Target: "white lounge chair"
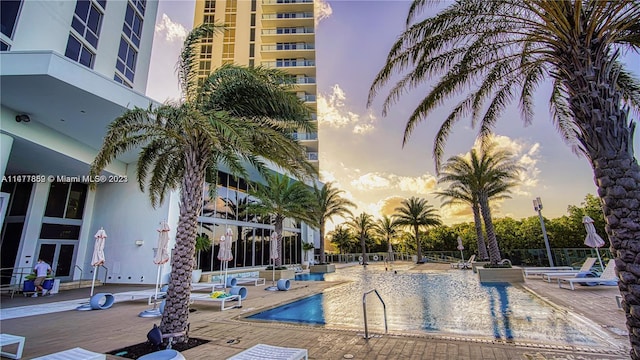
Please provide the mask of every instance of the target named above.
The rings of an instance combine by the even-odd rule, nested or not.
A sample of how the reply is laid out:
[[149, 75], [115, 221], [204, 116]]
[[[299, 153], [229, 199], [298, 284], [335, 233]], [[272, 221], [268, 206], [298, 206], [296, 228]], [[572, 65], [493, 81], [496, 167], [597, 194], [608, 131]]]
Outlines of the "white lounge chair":
[[[206, 302], [215, 302], [220, 303], [220, 307], [221, 311], [227, 310], [235, 308], [242, 308], [242, 299], [240, 295], [229, 295], [225, 297], [215, 298], [211, 298], [210, 294], [201, 294], [191, 293], [190, 298], [191, 302], [199, 301]], [[229, 301], [234, 301], [237, 300], [237, 304], [230, 306], [225, 306], [225, 303]]]
[[306, 349], [296, 348], [280, 347], [264, 344], [258, 344], [233, 356], [228, 358], [227, 360], [262, 360], [266, 359], [273, 360], [308, 360], [308, 353]]
[[556, 279], [562, 277], [574, 277], [579, 274], [584, 272], [588, 272], [592, 268], [596, 261], [596, 258], [588, 257], [583, 264], [579, 270], [567, 271], [557, 271], [547, 272], [540, 274], [543, 280], [545, 280], [550, 283], [552, 279]]
[[[25, 341], [25, 337], [21, 336], [2, 333], [4, 334], [0, 334], [0, 355], [12, 359], [20, 359], [22, 356]], [[11, 353], [7, 351], [2, 349], [12, 345], [16, 345], [17, 347], [15, 352]]]
[[[576, 271], [573, 267], [569, 266], [556, 266], [552, 267], [525, 267], [523, 268], [525, 275], [525, 277], [529, 277], [531, 275], [540, 275], [544, 273], [557, 272], [574, 272]], [[591, 261], [592, 258], [595, 263], [595, 258], [588, 257], [585, 261]]]
[[594, 283], [599, 285], [603, 282], [617, 282], [618, 280], [615, 273], [615, 265], [614, 260], [609, 260], [609, 261], [602, 274], [598, 277], [572, 278], [558, 278], [558, 284], [561, 289], [563, 283], [569, 283], [571, 290], [575, 290], [574, 283]]
[[265, 278], [253, 277], [238, 277], [234, 279], [236, 279], [236, 283], [239, 284], [252, 284], [255, 286], [261, 286], [265, 285], [266, 280]]
[[33, 360], [105, 360], [107, 355], [103, 354], [94, 352], [81, 348], [77, 347], [65, 351], [49, 354], [44, 356], [32, 359]]
[[471, 268], [471, 264], [475, 259], [476, 255], [474, 254], [470, 256], [470, 258], [465, 261], [460, 261], [456, 263], [451, 263], [451, 267], [456, 268], [463, 269], [467, 269]]

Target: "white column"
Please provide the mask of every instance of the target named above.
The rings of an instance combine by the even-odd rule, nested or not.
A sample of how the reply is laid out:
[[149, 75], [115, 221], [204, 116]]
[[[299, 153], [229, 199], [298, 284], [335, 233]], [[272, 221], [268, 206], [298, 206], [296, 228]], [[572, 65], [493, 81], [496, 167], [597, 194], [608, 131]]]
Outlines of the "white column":
[[[5, 176], [5, 171], [7, 167], [9, 157], [11, 152], [13, 141], [13, 137], [6, 134], [0, 134], [0, 176]], [[0, 177], [0, 183], [2, 182]]]

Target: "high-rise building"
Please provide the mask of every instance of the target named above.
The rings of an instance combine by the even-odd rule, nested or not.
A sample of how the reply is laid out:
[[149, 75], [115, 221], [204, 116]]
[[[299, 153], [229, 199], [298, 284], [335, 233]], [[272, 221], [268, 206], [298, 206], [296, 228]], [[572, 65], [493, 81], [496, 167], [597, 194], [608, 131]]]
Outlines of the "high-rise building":
[[145, 108], [156, 103], [145, 95], [158, 2], [142, 0], [50, 0], [42, 1], [20, 0], [1, 0], [0, 5], [1, 22], [0, 81], [1, 90], [0, 127], [0, 173], [1, 177], [0, 206], [2, 283], [19, 282], [23, 273], [29, 273], [38, 257], [51, 264], [57, 279], [63, 282], [91, 278], [94, 235], [102, 226], [109, 236], [105, 246], [106, 264], [99, 271], [98, 279], [110, 282], [154, 282], [157, 267], [151, 262], [159, 220], [164, 218], [176, 223], [169, 204], [152, 209], [147, 195], [139, 191], [135, 178], [136, 156], [134, 152], [118, 157], [106, 170], [107, 180], [91, 190], [88, 179], [89, 167], [101, 146], [108, 126], [114, 119], [135, 106]]
[[[317, 121], [316, 82], [314, 1], [308, 0], [196, 0], [194, 23], [195, 27], [204, 23], [225, 24], [223, 33], [214, 35], [202, 42], [199, 57], [199, 75], [204, 78], [213, 70], [227, 63], [232, 63], [248, 66], [260, 66], [280, 69], [290, 74], [297, 94], [311, 108], [313, 121]], [[293, 135], [306, 147], [308, 160], [318, 168], [319, 139], [317, 131], [312, 133], [299, 132]]]

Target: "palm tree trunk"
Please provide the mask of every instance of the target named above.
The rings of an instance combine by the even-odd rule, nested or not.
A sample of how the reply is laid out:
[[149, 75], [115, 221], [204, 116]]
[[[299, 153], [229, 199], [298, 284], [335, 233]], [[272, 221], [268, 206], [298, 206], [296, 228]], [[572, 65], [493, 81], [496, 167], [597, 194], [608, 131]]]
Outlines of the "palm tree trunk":
[[[185, 173], [181, 183], [180, 213], [176, 238], [176, 244], [171, 258], [172, 269], [165, 307], [160, 326], [162, 333], [186, 333], [188, 326], [189, 302], [191, 290], [191, 275], [194, 263], [195, 247], [195, 239], [197, 235], [198, 225], [197, 219], [202, 207], [202, 198], [204, 175], [203, 161], [200, 153], [194, 150], [185, 155]], [[187, 336], [173, 337], [179, 342], [184, 342], [188, 340]]]
[[478, 203], [473, 203], [472, 206], [475, 227], [477, 236], [478, 256], [480, 260], [485, 260], [489, 258], [489, 257], [484, 239], [482, 224], [481, 216], [480, 215], [480, 211]]
[[640, 270], [640, 199], [640, 167], [634, 156], [633, 143], [635, 124], [629, 120], [628, 108], [621, 104], [621, 94], [614, 85], [618, 75], [614, 68], [614, 64], [610, 57], [597, 55], [588, 65], [576, 64], [575, 76], [565, 83], [571, 95], [569, 104], [579, 126], [579, 139], [591, 161], [599, 196], [603, 203], [603, 210], [606, 222], [606, 231], [609, 238], [619, 280], [618, 284], [627, 321], [631, 346], [631, 359], [640, 360], [640, 286]]
[[366, 245], [365, 238], [364, 234], [361, 234], [360, 238], [360, 242], [362, 254], [362, 265], [364, 265], [367, 263], [366, 252]]
[[277, 215], [275, 223], [275, 231], [277, 235], [277, 246], [278, 258], [274, 260], [274, 265], [277, 266], [281, 266], [282, 264], [282, 260], [283, 254], [282, 249], [282, 245], [283, 223], [283, 219]]
[[479, 198], [482, 215], [487, 235], [489, 255], [490, 262], [497, 265], [501, 258], [500, 252], [492, 221], [491, 212], [489, 205], [488, 198], [485, 194], [480, 194]]
[[325, 231], [324, 226], [325, 228], [325, 223], [324, 221], [320, 221], [319, 229], [320, 235], [320, 249], [319, 247], [320, 255], [319, 260], [321, 264], [325, 264], [325, 248], [324, 239]]
[[415, 225], [414, 229], [417, 246], [417, 264], [421, 264], [423, 263], [422, 256], [421, 242], [419, 236], [419, 227]]

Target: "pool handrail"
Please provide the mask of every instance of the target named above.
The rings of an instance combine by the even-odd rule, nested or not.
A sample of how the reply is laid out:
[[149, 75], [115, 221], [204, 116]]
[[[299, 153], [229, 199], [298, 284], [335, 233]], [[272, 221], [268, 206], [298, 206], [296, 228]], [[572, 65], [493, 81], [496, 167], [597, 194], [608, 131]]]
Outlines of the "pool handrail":
[[375, 293], [382, 304], [383, 307], [384, 317], [385, 333], [389, 332], [388, 331], [387, 318], [386, 305], [385, 303], [376, 289], [373, 289], [368, 291], [363, 294], [363, 305], [364, 321], [365, 333], [364, 337], [366, 341], [370, 338], [368, 334], [367, 312], [366, 309], [366, 296], [371, 293]]

